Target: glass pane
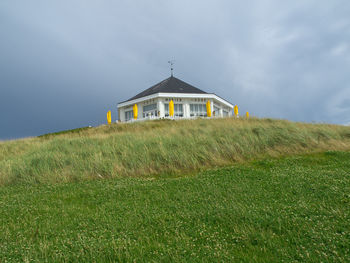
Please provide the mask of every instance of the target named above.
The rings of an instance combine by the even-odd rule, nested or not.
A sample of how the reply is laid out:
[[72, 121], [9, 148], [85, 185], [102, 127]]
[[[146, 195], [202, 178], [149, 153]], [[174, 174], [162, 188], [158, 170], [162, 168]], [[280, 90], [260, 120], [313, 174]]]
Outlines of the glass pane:
[[149, 111], [154, 110], [157, 108], [157, 104], [153, 104], [149, 105], [143, 106], [143, 111], [145, 112]]

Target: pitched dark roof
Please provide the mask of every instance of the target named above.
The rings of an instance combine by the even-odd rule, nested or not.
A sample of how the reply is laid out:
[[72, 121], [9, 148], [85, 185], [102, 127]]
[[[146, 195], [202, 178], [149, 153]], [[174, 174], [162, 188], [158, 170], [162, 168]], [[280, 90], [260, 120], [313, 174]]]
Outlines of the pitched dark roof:
[[172, 76], [168, 78], [149, 88], [129, 99], [126, 101], [129, 101], [143, 97], [157, 93], [186, 93], [203, 94], [207, 94], [207, 92], [205, 92], [181, 80]]

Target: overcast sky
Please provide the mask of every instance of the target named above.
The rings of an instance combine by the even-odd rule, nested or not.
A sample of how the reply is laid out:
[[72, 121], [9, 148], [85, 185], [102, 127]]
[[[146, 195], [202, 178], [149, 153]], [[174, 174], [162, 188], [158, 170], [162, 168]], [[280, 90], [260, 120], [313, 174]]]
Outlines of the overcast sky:
[[58, 1], [36, 0], [0, 0], [0, 139], [6, 139], [30, 136], [67, 129], [105, 123], [107, 110], [112, 110], [112, 119], [116, 120], [116, 104], [170, 76], [167, 60], [176, 59], [174, 75], [179, 78], [207, 92], [213, 92], [233, 103], [238, 105], [241, 113], [248, 111], [254, 116], [279, 118], [309, 122], [350, 123], [350, 0], [293, 0], [288, 1], [272, 0], [239, 1], [203, 0], [144, 0], [140, 1], [120, 0], [62, 0]]

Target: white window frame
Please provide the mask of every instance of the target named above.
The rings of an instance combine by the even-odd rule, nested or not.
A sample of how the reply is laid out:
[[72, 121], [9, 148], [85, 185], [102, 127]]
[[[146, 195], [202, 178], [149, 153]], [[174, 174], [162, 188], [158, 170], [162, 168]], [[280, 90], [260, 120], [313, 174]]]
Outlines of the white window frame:
[[[183, 118], [184, 116], [184, 104], [180, 103], [174, 103], [174, 117], [176, 117]], [[165, 117], [169, 117], [170, 116], [169, 113], [169, 103], [165, 103], [164, 106], [164, 115]], [[181, 110], [178, 109], [181, 108]]]
[[207, 117], [207, 113], [206, 104], [200, 103], [191, 103], [190, 106], [190, 116], [193, 117]]
[[133, 119], [134, 115], [133, 117], [134, 113], [133, 115], [133, 110], [127, 110], [129, 111], [125, 111], [125, 121], [129, 121], [129, 120]]
[[[154, 104], [144, 105], [143, 108], [143, 118], [149, 117], [149, 116], [153, 117], [151, 116], [156, 116], [157, 118], [158, 114], [157, 103], [152, 103]], [[144, 109], [150, 106], [154, 106], [151, 109], [147, 110]]]

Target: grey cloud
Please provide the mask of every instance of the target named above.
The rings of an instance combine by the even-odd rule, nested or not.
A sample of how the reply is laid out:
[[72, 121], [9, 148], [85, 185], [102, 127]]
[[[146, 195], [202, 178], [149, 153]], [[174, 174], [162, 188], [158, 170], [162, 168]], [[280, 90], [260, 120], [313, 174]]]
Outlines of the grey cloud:
[[110, 1], [27, 1], [5, 0], [0, 3], [0, 127], [0, 139], [36, 135], [47, 132], [89, 125], [97, 125], [105, 122], [105, 112], [111, 108], [115, 119], [117, 102], [124, 100], [168, 76], [167, 59], [176, 58], [175, 72], [176, 76], [204, 90], [216, 93], [239, 105], [241, 112], [249, 111], [252, 115], [306, 121], [345, 123], [350, 122], [348, 102], [350, 77], [348, 71], [350, 64], [350, 18], [350, 4], [347, 0], [323, 1], [295, 1], [257, 0], [249, 2], [235, 1]]

